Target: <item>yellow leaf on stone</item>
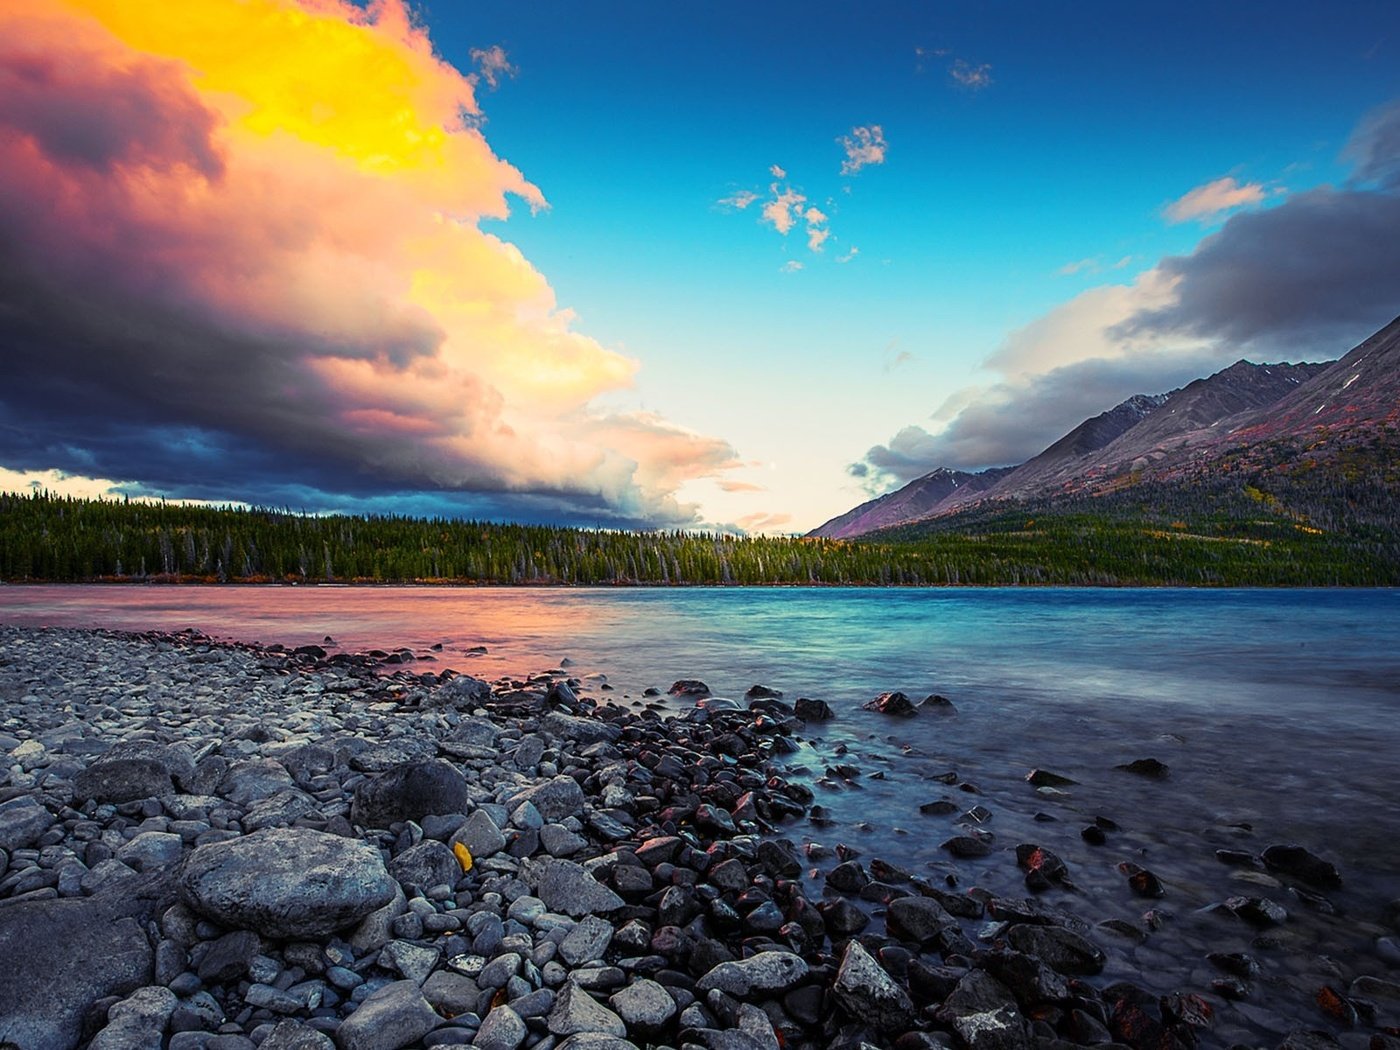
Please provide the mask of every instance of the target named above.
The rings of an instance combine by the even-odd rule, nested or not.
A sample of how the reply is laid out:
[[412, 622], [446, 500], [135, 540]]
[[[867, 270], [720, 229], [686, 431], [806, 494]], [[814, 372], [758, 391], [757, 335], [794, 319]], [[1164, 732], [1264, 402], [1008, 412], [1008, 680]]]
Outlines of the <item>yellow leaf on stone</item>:
[[473, 859], [471, 853], [465, 845], [461, 843], [457, 843], [453, 845], [453, 852], [461, 868], [464, 873], [471, 870], [473, 863]]

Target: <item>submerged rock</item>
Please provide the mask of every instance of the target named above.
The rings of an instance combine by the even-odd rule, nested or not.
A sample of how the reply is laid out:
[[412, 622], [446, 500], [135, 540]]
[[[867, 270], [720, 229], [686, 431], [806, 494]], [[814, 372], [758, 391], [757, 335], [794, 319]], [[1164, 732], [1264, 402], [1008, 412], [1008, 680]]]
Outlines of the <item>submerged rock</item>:
[[904, 692], [884, 692], [862, 705], [864, 709], [887, 715], [906, 717], [914, 716], [918, 713], [918, 709]]

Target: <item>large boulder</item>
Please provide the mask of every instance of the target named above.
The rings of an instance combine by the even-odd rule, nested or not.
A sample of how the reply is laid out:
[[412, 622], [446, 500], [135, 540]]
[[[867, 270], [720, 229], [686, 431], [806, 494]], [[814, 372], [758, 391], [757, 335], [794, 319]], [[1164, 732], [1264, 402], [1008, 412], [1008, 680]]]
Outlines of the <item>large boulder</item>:
[[79, 801], [91, 799], [101, 802], [126, 802], [171, 793], [174, 789], [174, 777], [194, 773], [194, 764], [183, 750], [147, 741], [132, 741], [118, 744], [96, 759], [74, 779], [74, 798]]
[[180, 897], [196, 912], [233, 929], [250, 929], [274, 939], [321, 937], [355, 924], [393, 900], [397, 886], [385, 867], [378, 851], [365, 843], [304, 828], [266, 829], [242, 838], [200, 846], [188, 856], [178, 879]]
[[156, 916], [172, 900], [169, 876], [155, 875], [124, 883], [120, 890], [85, 898], [66, 898], [15, 902], [0, 909], [0, 960], [22, 960], [22, 965], [0, 965], [0, 1046], [13, 1046], [29, 1050], [72, 1050], [80, 1040], [84, 1015], [98, 999], [126, 995], [151, 983], [155, 955], [142, 924]]
[[393, 823], [406, 820], [420, 821], [426, 815], [460, 813], [470, 808], [470, 796], [467, 781], [457, 769], [444, 760], [406, 762], [392, 767], [380, 775], [359, 785], [355, 791], [351, 816], [353, 822], [367, 827], [386, 828]]

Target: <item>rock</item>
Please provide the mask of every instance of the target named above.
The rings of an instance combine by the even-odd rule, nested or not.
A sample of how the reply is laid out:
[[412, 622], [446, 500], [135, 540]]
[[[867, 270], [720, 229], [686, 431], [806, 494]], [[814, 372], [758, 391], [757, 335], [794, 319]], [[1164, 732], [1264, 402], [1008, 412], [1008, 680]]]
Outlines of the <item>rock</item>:
[[10, 851], [32, 847], [54, 822], [55, 818], [46, 808], [29, 796], [22, 796], [0, 804], [0, 850]]
[[623, 731], [621, 727], [598, 719], [572, 716], [558, 712], [554, 712], [546, 716], [541, 722], [541, 731], [554, 737], [576, 741], [583, 744], [606, 743], [613, 743], [620, 739]]
[[271, 759], [260, 759], [236, 762], [226, 771], [218, 783], [215, 793], [240, 806], [249, 807], [255, 803], [295, 789], [295, 782], [286, 768], [280, 763]]
[[426, 840], [400, 853], [390, 861], [387, 868], [390, 875], [403, 886], [411, 887], [420, 894], [435, 886], [443, 885], [454, 886], [463, 872], [456, 857], [448, 846], [435, 840]]
[[1155, 874], [1130, 862], [1119, 863], [1119, 871], [1127, 877], [1130, 886], [1136, 895], [1146, 898], [1160, 898], [1166, 895], [1165, 888]]
[[938, 694], [929, 694], [918, 706], [919, 710], [925, 710], [937, 714], [947, 715], [956, 714], [956, 707], [950, 699]]
[[909, 717], [917, 714], [917, 709], [905, 693], [897, 692], [884, 692], [861, 706], [865, 709], [892, 716]]
[[526, 1039], [527, 1031], [525, 1023], [510, 1005], [501, 1005], [492, 1009], [484, 1019], [472, 1045], [483, 1050], [515, 1050]]
[[1025, 879], [1028, 889], [1038, 892], [1049, 888], [1053, 885], [1070, 886], [1068, 868], [1059, 857], [1049, 850], [1034, 844], [1022, 843], [1015, 848], [1018, 865], [1026, 872]]
[[413, 981], [403, 980], [385, 985], [367, 997], [349, 1017], [342, 1022], [336, 1032], [336, 1040], [341, 1050], [400, 1050], [417, 1042], [441, 1024], [441, 1020]]
[[831, 707], [823, 700], [799, 697], [794, 705], [794, 712], [795, 716], [805, 721], [823, 721], [831, 719], [833, 715]]
[[958, 924], [956, 920], [935, 899], [911, 896], [898, 898], [889, 902], [886, 917], [887, 928], [893, 936], [922, 945], [929, 943], [945, 930]]
[[701, 696], [710, 694], [710, 688], [702, 681], [691, 679], [682, 679], [674, 682], [668, 690], [668, 695], [675, 696]]
[[183, 841], [179, 835], [153, 831], [139, 834], [117, 849], [117, 859], [138, 872], [147, 872], [170, 866], [179, 861], [183, 851]]
[[992, 845], [980, 838], [969, 836], [954, 836], [941, 844], [941, 848], [946, 850], [956, 857], [970, 859], [988, 856], [992, 851]]
[[937, 1012], [938, 1019], [952, 1026], [969, 1050], [1016, 1050], [1031, 1046], [1028, 1027], [1010, 990], [990, 975], [974, 969], [964, 976]]
[[853, 939], [848, 942], [830, 992], [848, 1014], [883, 1031], [890, 1032], [906, 1029], [912, 1025], [917, 1015], [914, 1005], [905, 992], [861, 945], [859, 941]]
[[395, 940], [389, 942], [380, 952], [378, 965], [395, 972], [421, 986], [428, 978], [441, 956], [441, 949], [437, 947], [425, 947], [406, 940]]
[[557, 1036], [567, 1036], [585, 1032], [597, 1032], [620, 1037], [627, 1035], [626, 1026], [617, 1014], [597, 1002], [585, 991], [572, 981], [566, 983], [557, 996], [553, 1007], [546, 1018], [548, 1031]]
[[1058, 972], [1066, 975], [1089, 976], [1101, 972], [1106, 962], [1106, 955], [1094, 944], [1075, 932], [1056, 926], [1016, 924], [1007, 931], [1008, 941], [1016, 950], [1036, 957]]
[[626, 1025], [628, 1029], [646, 1035], [658, 1032], [674, 1017], [677, 1011], [676, 1002], [661, 984], [649, 979], [639, 979], [628, 985], [610, 997], [609, 1004]]
[[478, 808], [451, 837], [450, 844], [454, 846], [460, 843], [468, 849], [473, 858], [482, 859], [498, 853], [506, 847], [506, 840], [501, 830], [487, 811]]
[[161, 1050], [164, 1030], [178, 1003], [177, 997], [168, 988], [149, 986], [139, 989], [126, 999], [111, 1007], [108, 1013], [108, 1024], [88, 1043], [88, 1050]]
[[438, 970], [431, 974], [422, 986], [423, 995], [438, 1012], [449, 1018], [475, 1011], [481, 998], [481, 990], [477, 982], [466, 976], [447, 970]]
[[250, 832], [269, 827], [286, 827], [316, 810], [315, 800], [299, 789], [286, 789], [253, 803], [241, 821], [244, 831]]
[[1170, 772], [1169, 767], [1164, 763], [1154, 758], [1143, 758], [1114, 766], [1116, 770], [1124, 771], [1151, 779], [1166, 779]]
[[251, 930], [238, 930], [223, 936], [212, 942], [197, 968], [199, 978], [208, 984], [217, 984], [236, 981], [247, 974], [251, 960], [261, 952], [261, 938]]
[[330, 1038], [320, 1031], [294, 1020], [285, 1020], [276, 1025], [259, 1046], [257, 1050], [334, 1050], [334, 1044]]
[[1312, 853], [1304, 847], [1295, 845], [1272, 845], [1263, 852], [1262, 857], [1265, 866], [1268, 871], [1296, 878], [1319, 888], [1330, 889], [1341, 888], [1341, 877], [1335, 866]]
[[1283, 906], [1268, 898], [1250, 898], [1239, 896], [1227, 899], [1223, 906], [1238, 917], [1255, 926], [1263, 928], [1283, 924], [1289, 916]]
[[250, 929], [274, 939], [321, 937], [353, 925], [393, 900], [398, 887], [385, 868], [377, 850], [365, 843], [303, 828], [266, 829], [245, 837], [198, 847], [188, 857], [177, 881], [181, 899], [196, 912], [234, 929]]
[[573, 917], [612, 911], [625, 905], [622, 898], [592, 877], [582, 866], [570, 861], [551, 858], [545, 861], [539, 882], [538, 896], [550, 910], [564, 913]]
[[558, 954], [568, 966], [575, 967], [602, 958], [615, 933], [612, 924], [594, 915], [587, 915], [559, 943]]
[[1026, 775], [1026, 781], [1034, 787], [1063, 787], [1077, 785], [1077, 781], [1065, 776], [1047, 770], [1036, 768]]
[[430, 704], [465, 710], [473, 710], [492, 697], [489, 683], [465, 674], [459, 674], [429, 693], [427, 699]]
[[546, 823], [540, 829], [540, 840], [546, 852], [555, 857], [567, 858], [576, 854], [587, 846], [587, 840], [571, 831], [562, 824], [554, 823]]
[[702, 992], [717, 990], [739, 998], [745, 998], [754, 993], [783, 993], [795, 987], [807, 977], [809, 970], [807, 963], [798, 955], [781, 951], [764, 951], [742, 960], [720, 962], [702, 976], [695, 987]]
[[441, 760], [402, 762], [377, 777], [362, 783], [356, 788], [351, 814], [352, 821], [365, 827], [386, 828], [391, 824], [403, 820], [419, 820], [426, 815], [465, 812], [470, 802], [470, 796], [466, 780], [456, 768]]
[[559, 775], [516, 796], [516, 803], [527, 801], [533, 803], [545, 822], [560, 822], [571, 816], [580, 816], [584, 808], [584, 794], [577, 781], [567, 775]]
[[124, 996], [150, 983], [155, 955], [141, 923], [154, 917], [169, 900], [169, 880], [162, 876], [145, 876], [117, 891], [92, 897], [21, 901], [6, 904], [0, 911], [0, 959], [23, 960], [23, 965], [0, 965], [0, 1044], [31, 1050], [72, 1050], [80, 1041], [84, 1015], [93, 1003], [112, 996]]
[[638, 1050], [635, 1044], [623, 1038], [601, 1033], [579, 1033], [557, 1044], [555, 1050]]
[[132, 741], [118, 744], [96, 759], [73, 780], [75, 799], [119, 803], [167, 794], [173, 791], [175, 773], [193, 772], [193, 765], [186, 755], [165, 746], [147, 741]]

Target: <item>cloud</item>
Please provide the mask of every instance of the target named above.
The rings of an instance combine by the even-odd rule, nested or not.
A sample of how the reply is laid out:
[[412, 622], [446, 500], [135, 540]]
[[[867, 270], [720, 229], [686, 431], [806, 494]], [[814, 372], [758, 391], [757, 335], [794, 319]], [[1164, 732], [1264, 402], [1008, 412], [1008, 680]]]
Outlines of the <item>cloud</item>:
[[718, 203], [723, 206], [731, 207], [740, 210], [745, 209], [756, 201], [760, 199], [760, 195], [754, 191], [746, 190], [740, 190], [735, 192], [728, 197], [721, 199]]
[[783, 168], [775, 164], [770, 166], [769, 171], [770, 175], [775, 179], [782, 180], [787, 177], [787, 172]]
[[775, 532], [790, 524], [792, 520], [792, 515], [785, 513], [772, 513], [758, 512], [739, 518], [736, 523], [737, 527], [744, 532]]
[[738, 461], [726, 442], [684, 431], [654, 417], [607, 415], [593, 399], [629, 385], [639, 365], [580, 332], [546, 280], [513, 245], [480, 227], [481, 219], [506, 219], [512, 200], [543, 209], [545, 196], [482, 137], [474, 81], [440, 59], [399, 0], [372, 3], [191, 0], [174, 16], [158, 5], [108, 5], [90, 1], [52, 10], [5, 8], [0, 19], [0, 320], [7, 374], [0, 388], [0, 463], [19, 471], [56, 469], [201, 498], [273, 502], [298, 494], [320, 506], [366, 506], [387, 499], [501, 515], [525, 513], [614, 522], [682, 524], [695, 517], [673, 494], [684, 481], [717, 475]]
[[765, 487], [757, 484], [730, 479], [723, 479], [717, 483], [722, 491], [729, 493], [754, 492], [759, 492], [768, 491]]
[[971, 91], [979, 91], [988, 87], [993, 83], [991, 72], [992, 66], [986, 63], [974, 64], [958, 57], [949, 68], [949, 74], [952, 80], [960, 86]]
[[854, 175], [866, 166], [883, 164], [886, 156], [887, 145], [881, 125], [855, 126], [849, 134], [837, 140], [845, 152], [845, 158], [841, 165], [840, 174], [845, 175]]
[[778, 184], [774, 184], [771, 189], [773, 194], [764, 204], [761, 210], [762, 219], [769, 224], [780, 234], [786, 236], [801, 218], [802, 207], [806, 202], [806, 197], [789, 187], [784, 187], [780, 190]]
[[[491, 89], [495, 90], [499, 85], [500, 81], [508, 77], [513, 79], [518, 73], [518, 68], [511, 64], [504, 49], [497, 44], [485, 49], [471, 49], [469, 53], [471, 60], [478, 68], [480, 78], [485, 80]], [[474, 76], [472, 81], [477, 82]]]
[[1181, 223], [1194, 219], [1206, 221], [1219, 214], [1245, 205], [1260, 203], [1266, 198], [1266, 191], [1263, 185], [1256, 183], [1239, 183], [1232, 177], [1226, 176], [1194, 188], [1164, 207], [1163, 213], [1170, 223]]
[[1400, 105], [1391, 104], [1363, 118], [1343, 154], [1353, 164], [1353, 178], [1343, 186], [1323, 186], [1288, 196], [1272, 207], [1234, 215], [1186, 255], [1165, 258], [1127, 283], [1102, 285], [1087, 290], [1008, 335], [984, 363], [991, 380], [953, 393], [924, 423], [902, 427], [888, 442], [872, 447], [851, 472], [875, 492], [942, 466], [972, 469], [1023, 462], [1083, 420], [1136, 393], [1162, 393], [1244, 356], [1266, 360], [1336, 357], [1400, 314], [1400, 180]]
[[795, 260], [787, 260], [780, 268], [781, 272], [790, 273], [801, 271], [804, 267], [802, 262]]
[[[787, 176], [781, 167], [774, 165], [769, 169], [777, 181], [770, 183], [766, 197], [752, 190], [739, 190], [717, 202], [720, 206], [742, 210], [757, 202], [762, 201], [759, 211], [760, 222], [768, 225], [785, 237], [800, 224], [805, 226], [808, 249], [814, 253], [821, 252], [830, 234], [827, 214], [809, 203], [807, 196], [782, 180]], [[783, 267], [785, 271], [803, 268], [800, 263]]]
[[836, 257], [837, 263], [847, 263], [851, 261], [860, 254], [859, 247], [852, 245], [847, 252]]

